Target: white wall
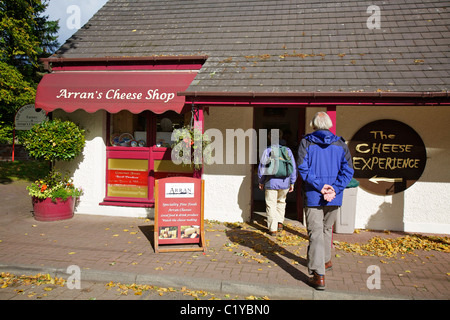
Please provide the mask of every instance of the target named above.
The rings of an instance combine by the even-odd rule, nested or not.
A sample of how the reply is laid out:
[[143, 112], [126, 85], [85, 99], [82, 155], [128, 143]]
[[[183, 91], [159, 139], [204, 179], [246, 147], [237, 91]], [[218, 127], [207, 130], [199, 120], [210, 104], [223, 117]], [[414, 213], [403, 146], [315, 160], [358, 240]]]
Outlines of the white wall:
[[[205, 165], [203, 177], [205, 181], [205, 219], [232, 222], [245, 221], [250, 219], [251, 209], [251, 165], [248, 160], [248, 148], [246, 148], [246, 164], [236, 164], [237, 160], [235, 158], [235, 164], [225, 164], [225, 160], [226, 153], [223, 149], [223, 160], [224, 164]], [[245, 131], [253, 127], [253, 108], [218, 108], [210, 107], [209, 114], [205, 113], [205, 129], [215, 128], [220, 130], [223, 137], [224, 147], [226, 146], [226, 129], [242, 129]], [[234, 152], [236, 158], [237, 152], [236, 147], [237, 143], [235, 143]]]
[[450, 216], [448, 212], [448, 205], [450, 201], [450, 131], [448, 127], [450, 118], [450, 108], [429, 106], [423, 107], [414, 106], [410, 107], [350, 106], [337, 107], [337, 134], [344, 137], [348, 141], [364, 125], [375, 120], [388, 119], [398, 120], [412, 127], [421, 137], [427, 149], [427, 161], [425, 169], [420, 179], [413, 185], [403, 192], [390, 196], [383, 196], [372, 194], [359, 188], [357, 200], [356, 223], [356, 228], [366, 228], [380, 230], [386, 229], [411, 232], [442, 233], [450, 234]]

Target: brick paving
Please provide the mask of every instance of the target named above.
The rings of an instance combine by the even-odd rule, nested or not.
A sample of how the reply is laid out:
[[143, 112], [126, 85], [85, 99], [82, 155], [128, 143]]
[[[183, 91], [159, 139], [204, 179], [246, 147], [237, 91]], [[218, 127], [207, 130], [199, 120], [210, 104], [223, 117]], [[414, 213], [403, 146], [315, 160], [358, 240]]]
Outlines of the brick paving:
[[[131, 283], [139, 277], [149, 285], [189, 286], [195, 289], [210, 289], [212, 283], [220, 283], [220, 291], [235, 293], [239, 289], [244, 293], [294, 299], [346, 298], [450, 299], [450, 254], [446, 252], [415, 250], [413, 254], [397, 255], [391, 258], [374, 256], [364, 256], [333, 248], [333, 270], [326, 273], [326, 290], [322, 293], [310, 288], [306, 283], [308, 278], [306, 264], [307, 234], [302, 225], [295, 221], [289, 223], [279, 237], [268, 236], [262, 219], [246, 224], [226, 224], [209, 222], [205, 223], [207, 252], [173, 252], [155, 254], [153, 246], [153, 221], [148, 219], [84, 215], [78, 214], [69, 220], [50, 222], [38, 222], [32, 218], [30, 201], [20, 182], [7, 185], [0, 185], [0, 191], [4, 196], [4, 204], [0, 209], [0, 271], [18, 267], [34, 267], [38, 270], [66, 270], [69, 265], [79, 265], [82, 275], [89, 274], [90, 280], [117, 281], [119, 274], [121, 282], [125, 282], [129, 274]], [[351, 235], [334, 234], [333, 241], [353, 243], [363, 243], [375, 236], [386, 237], [400, 237], [405, 233], [362, 231]], [[369, 266], [379, 266], [381, 280], [380, 289], [369, 289], [367, 283], [372, 273], [366, 272]], [[96, 272], [101, 275], [101, 279], [94, 279]]]

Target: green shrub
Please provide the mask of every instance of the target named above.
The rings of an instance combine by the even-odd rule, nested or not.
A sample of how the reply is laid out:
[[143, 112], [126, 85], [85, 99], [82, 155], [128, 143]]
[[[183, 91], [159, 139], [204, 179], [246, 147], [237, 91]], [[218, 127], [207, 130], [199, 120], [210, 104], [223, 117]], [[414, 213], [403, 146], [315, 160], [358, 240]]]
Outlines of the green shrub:
[[82, 152], [85, 144], [85, 131], [72, 122], [57, 119], [47, 121], [34, 125], [31, 130], [27, 133], [23, 140], [23, 144], [30, 156], [39, 160], [46, 160], [51, 162], [52, 168], [49, 174], [44, 178], [36, 180], [31, 186], [27, 187], [30, 195], [41, 199], [50, 198], [54, 201], [57, 197], [65, 200], [69, 197], [78, 197], [82, 194], [82, 190], [74, 186], [71, 179], [66, 176], [63, 177], [54, 167], [55, 161], [67, 161], [72, 160]]
[[56, 161], [67, 161], [72, 160], [82, 152], [85, 144], [85, 130], [81, 129], [77, 125], [70, 121], [62, 121], [58, 119], [53, 120], [49, 120], [33, 126], [22, 139], [23, 144], [30, 156], [36, 159], [52, 161], [52, 165]]

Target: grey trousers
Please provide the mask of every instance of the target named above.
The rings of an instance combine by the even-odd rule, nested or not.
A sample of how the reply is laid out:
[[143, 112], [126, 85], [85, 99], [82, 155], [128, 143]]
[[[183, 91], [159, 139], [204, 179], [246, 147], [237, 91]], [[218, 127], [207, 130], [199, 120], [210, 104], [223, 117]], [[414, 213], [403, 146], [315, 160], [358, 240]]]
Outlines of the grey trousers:
[[331, 260], [331, 248], [332, 228], [335, 222], [339, 208], [338, 206], [325, 206], [321, 207], [306, 207], [306, 220], [309, 239], [309, 244], [307, 254], [307, 265], [309, 274], [313, 274], [313, 271], [321, 275], [325, 275], [325, 263]]

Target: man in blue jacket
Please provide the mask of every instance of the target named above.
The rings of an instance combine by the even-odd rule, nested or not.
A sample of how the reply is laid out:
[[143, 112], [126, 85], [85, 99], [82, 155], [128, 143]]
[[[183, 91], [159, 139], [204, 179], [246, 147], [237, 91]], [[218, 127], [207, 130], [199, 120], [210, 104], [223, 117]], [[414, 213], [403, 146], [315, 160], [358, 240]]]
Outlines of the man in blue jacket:
[[315, 131], [302, 139], [298, 151], [298, 167], [299, 173], [304, 183], [304, 189], [306, 197], [305, 210], [309, 242], [307, 260], [308, 271], [313, 276], [308, 283], [315, 288], [321, 290], [325, 289], [325, 270], [330, 270], [332, 266], [331, 261], [331, 246], [332, 228], [335, 222], [339, 208], [342, 204], [343, 192], [353, 176], [354, 171], [349, 150], [343, 138], [335, 135], [328, 129], [332, 127], [332, 121], [325, 112], [317, 112], [310, 124]]

